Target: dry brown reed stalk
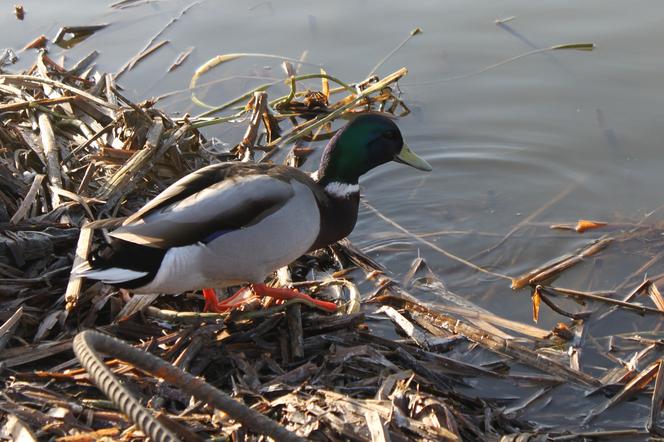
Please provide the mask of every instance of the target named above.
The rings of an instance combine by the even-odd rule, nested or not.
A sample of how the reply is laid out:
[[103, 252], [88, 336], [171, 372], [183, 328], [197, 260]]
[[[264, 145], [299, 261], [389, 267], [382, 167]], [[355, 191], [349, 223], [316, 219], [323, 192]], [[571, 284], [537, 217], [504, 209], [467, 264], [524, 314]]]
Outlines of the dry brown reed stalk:
[[559, 274], [563, 271], [581, 262], [586, 258], [594, 255], [602, 250], [612, 242], [614, 238], [604, 237], [591, 243], [587, 246], [573, 253], [562, 256], [542, 266], [532, 270], [512, 279], [512, 287], [515, 291], [529, 285], [533, 285], [552, 278]]

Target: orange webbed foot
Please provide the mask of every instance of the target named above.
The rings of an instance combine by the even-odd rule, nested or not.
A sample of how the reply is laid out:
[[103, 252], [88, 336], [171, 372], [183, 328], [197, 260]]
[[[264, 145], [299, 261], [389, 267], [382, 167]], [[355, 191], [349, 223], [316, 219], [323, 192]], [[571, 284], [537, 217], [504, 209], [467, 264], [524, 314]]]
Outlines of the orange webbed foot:
[[264, 284], [252, 284], [252, 285], [241, 289], [228, 298], [222, 301], [218, 301], [215, 290], [208, 288], [202, 290], [205, 301], [204, 311], [208, 312], [223, 313], [245, 304], [252, 299], [256, 297], [270, 297], [279, 300], [299, 299], [303, 301], [308, 305], [332, 313], [336, 312], [338, 306], [334, 303], [315, 299], [306, 294], [294, 289], [280, 288], [270, 287]]
[[216, 290], [209, 288], [205, 288], [202, 290], [205, 301], [204, 312], [223, 313], [248, 302], [254, 295], [248, 287], [239, 289], [236, 293], [220, 302], [216, 295]]

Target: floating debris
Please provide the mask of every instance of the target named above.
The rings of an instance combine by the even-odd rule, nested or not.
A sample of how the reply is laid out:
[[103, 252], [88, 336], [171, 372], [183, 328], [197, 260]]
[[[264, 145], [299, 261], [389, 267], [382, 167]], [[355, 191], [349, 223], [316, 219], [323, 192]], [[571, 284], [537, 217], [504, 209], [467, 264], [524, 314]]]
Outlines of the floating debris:
[[17, 19], [19, 20], [23, 20], [25, 17], [25, 13], [24, 6], [20, 4], [16, 4], [15, 6], [14, 4], [14, 13]]
[[40, 49], [46, 47], [46, 46], [48, 42], [48, 38], [44, 35], [40, 35], [40, 36], [36, 38], [30, 42], [25, 45], [22, 50], [26, 51], [30, 49]]
[[494, 20], [494, 23], [498, 25], [502, 25], [503, 24], [511, 21], [516, 19], [516, 16], [509, 16], [502, 18], [498, 18]]
[[15, 53], [11, 48], [5, 48], [0, 53], [0, 72], [6, 66], [11, 65], [17, 62], [18, 58]]
[[579, 220], [576, 225], [568, 224], [555, 224], [551, 225], [551, 229], [569, 230], [573, 230], [579, 233], [583, 233], [589, 230], [601, 228], [607, 226], [606, 222], [587, 220]]
[[72, 48], [98, 31], [106, 28], [109, 24], [102, 24], [98, 25], [76, 26], [67, 26], [60, 28], [53, 40], [53, 43], [63, 48], [67, 49]]
[[168, 68], [168, 72], [172, 72], [173, 71], [182, 65], [187, 59], [190, 56], [194, 49], [194, 47], [190, 47], [185, 51], [180, 53], [176, 59], [170, 67]]

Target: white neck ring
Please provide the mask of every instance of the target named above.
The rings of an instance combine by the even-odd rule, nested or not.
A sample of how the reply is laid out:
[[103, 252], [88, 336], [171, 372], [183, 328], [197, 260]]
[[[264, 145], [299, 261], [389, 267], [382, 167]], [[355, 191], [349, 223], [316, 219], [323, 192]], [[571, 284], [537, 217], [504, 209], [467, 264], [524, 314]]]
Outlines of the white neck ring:
[[350, 184], [338, 182], [331, 182], [324, 187], [325, 191], [329, 194], [335, 197], [340, 198], [348, 198], [352, 195], [359, 193], [359, 184]]

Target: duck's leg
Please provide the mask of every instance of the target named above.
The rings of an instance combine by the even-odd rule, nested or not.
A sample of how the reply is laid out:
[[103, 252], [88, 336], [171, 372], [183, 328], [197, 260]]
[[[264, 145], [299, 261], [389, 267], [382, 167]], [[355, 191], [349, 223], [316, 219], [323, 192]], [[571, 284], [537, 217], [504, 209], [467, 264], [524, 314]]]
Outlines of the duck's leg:
[[222, 301], [218, 301], [214, 289], [203, 289], [203, 295], [205, 299], [205, 303], [204, 312], [211, 312], [222, 313], [246, 303], [255, 296], [263, 297], [266, 296], [281, 300], [298, 299], [304, 300], [308, 304], [312, 306], [328, 312], [336, 312], [337, 308], [336, 304], [325, 301], [317, 300], [303, 293], [293, 289], [280, 288], [270, 287], [264, 284], [252, 284], [252, 285], [241, 289], [231, 296]]
[[337, 307], [334, 303], [325, 301], [317, 300], [303, 293], [293, 289], [280, 288], [270, 287], [264, 284], [253, 284], [252, 287], [254, 292], [259, 296], [268, 296], [277, 299], [287, 300], [292, 299], [299, 299], [303, 300], [308, 304], [329, 312], [336, 312]]
[[218, 301], [215, 290], [211, 288], [204, 288], [202, 291], [205, 301], [204, 312], [222, 313], [245, 303], [255, 296], [249, 288], [250, 287], [243, 287], [234, 294], [222, 301]]

